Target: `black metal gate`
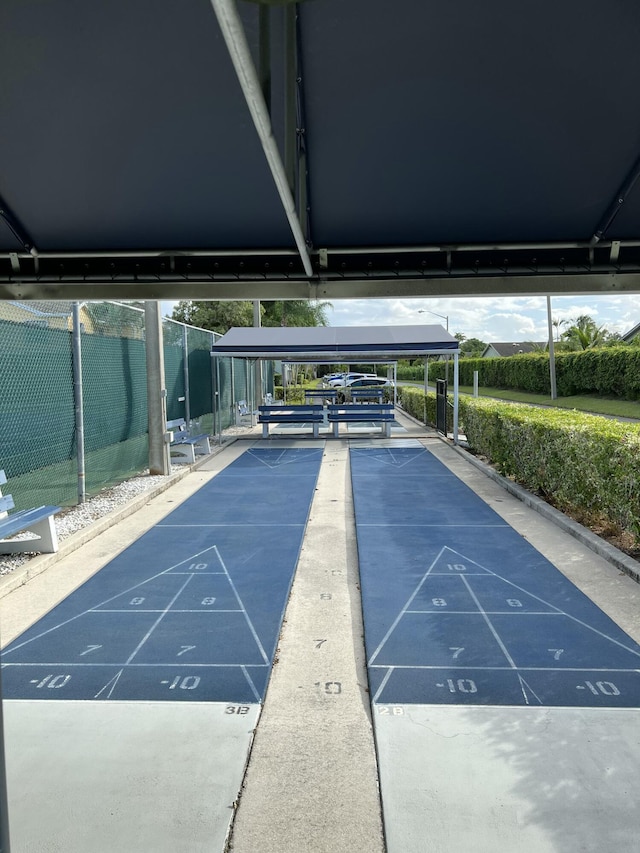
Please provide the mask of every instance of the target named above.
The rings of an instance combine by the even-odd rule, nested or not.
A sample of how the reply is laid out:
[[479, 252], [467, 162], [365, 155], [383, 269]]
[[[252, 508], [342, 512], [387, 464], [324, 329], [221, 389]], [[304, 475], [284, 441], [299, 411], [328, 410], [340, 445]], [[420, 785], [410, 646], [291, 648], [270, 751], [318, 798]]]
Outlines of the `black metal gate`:
[[437, 431], [447, 435], [447, 381], [442, 379], [436, 379], [436, 427]]

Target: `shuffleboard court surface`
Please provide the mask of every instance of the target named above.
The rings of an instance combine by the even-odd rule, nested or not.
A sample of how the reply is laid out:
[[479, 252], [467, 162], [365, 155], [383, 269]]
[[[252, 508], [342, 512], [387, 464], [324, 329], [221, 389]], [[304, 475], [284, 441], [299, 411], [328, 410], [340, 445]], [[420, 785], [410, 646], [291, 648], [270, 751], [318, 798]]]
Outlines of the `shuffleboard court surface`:
[[254, 449], [245, 453], [3, 650], [3, 693], [9, 699], [73, 699], [110, 700], [260, 702], [264, 696], [285, 607], [300, 549], [323, 453], [319, 448]]
[[350, 453], [369, 678], [375, 704], [442, 704], [604, 707], [640, 707], [640, 647], [576, 587], [425, 448], [419, 447], [352, 448]]

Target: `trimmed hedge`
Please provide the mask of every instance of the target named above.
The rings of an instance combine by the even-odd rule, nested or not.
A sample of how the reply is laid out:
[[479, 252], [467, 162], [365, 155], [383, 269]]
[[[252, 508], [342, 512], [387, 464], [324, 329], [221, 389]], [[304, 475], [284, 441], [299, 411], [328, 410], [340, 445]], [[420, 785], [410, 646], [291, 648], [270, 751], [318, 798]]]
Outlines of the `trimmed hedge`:
[[[611, 522], [618, 528], [640, 539], [640, 426], [567, 410], [544, 409], [478, 398], [461, 398], [459, 403], [460, 431], [465, 435], [472, 451], [488, 458], [504, 476], [511, 477], [530, 491], [542, 494], [561, 510]], [[430, 394], [425, 402], [422, 389], [402, 388], [401, 405], [410, 414], [426, 423], [435, 422], [435, 396]]]
[[[596, 394], [632, 400], [640, 400], [640, 347], [608, 347], [578, 352], [559, 352], [555, 356], [557, 392], [559, 396], [571, 396], [581, 394]], [[550, 391], [549, 364], [548, 353], [532, 353], [505, 357], [465, 359], [459, 360], [459, 381], [462, 386], [473, 386], [473, 372], [478, 370], [480, 386], [502, 388], [549, 395]], [[429, 380], [445, 377], [445, 362], [435, 361], [429, 363]], [[415, 378], [403, 374], [402, 379]], [[415, 368], [407, 368], [411, 372], [415, 372]]]
[[576, 412], [545, 410], [485, 400], [473, 399], [462, 404], [460, 415], [464, 431], [471, 449], [488, 457], [497, 467], [501, 474], [512, 477], [531, 491], [538, 492], [550, 499], [559, 509], [607, 519], [621, 529], [640, 537], [640, 427]]

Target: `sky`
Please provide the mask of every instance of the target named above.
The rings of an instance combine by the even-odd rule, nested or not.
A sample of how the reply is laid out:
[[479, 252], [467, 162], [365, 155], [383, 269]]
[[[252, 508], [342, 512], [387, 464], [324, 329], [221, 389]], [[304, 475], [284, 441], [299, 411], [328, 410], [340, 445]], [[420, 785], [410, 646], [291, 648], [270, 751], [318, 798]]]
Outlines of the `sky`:
[[[402, 299], [336, 300], [327, 311], [329, 326], [369, 326], [437, 324], [448, 327], [451, 334], [461, 333], [467, 338], [478, 338], [486, 343], [499, 342], [545, 341], [548, 337], [547, 305], [545, 296], [515, 297], [469, 297]], [[640, 322], [640, 295], [618, 295], [604, 296], [598, 294], [586, 296], [551, 296], [551, 318], [570, 322], [580, 315], [588, 315], [611, 332], [625, 333]], [[162, 302], [162, 314], [170, 314], [175, 303]]]

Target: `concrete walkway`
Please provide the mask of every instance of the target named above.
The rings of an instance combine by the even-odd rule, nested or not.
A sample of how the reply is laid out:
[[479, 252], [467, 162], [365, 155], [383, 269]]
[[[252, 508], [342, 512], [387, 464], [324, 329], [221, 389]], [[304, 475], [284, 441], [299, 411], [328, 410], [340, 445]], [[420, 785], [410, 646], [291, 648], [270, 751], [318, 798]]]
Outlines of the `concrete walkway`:
[[[137, 704], [134, 724], [123, 741], [118, 735], [134, 718], [118, 705], [92, 729], [86, 709], [57, 702], [60, 714], [50, 715], [46, 732], [23, 724], [32, 710], [5, 702], [12, 853], [64, 850], [68, 853], [157, 853], [161, 850], [248, 853], [302, 853], [467, 851], [472, 838], [482, 850], [506, 849], [505, 840], [517, 847], [520, 828], [537, 817], [532, 805], [545, 806], [544, 825], [527, 835], [538, 851], [630, 850], [629, 841], [640, 834], [631, 791], [622, 795], [631, 768], [640, 760], [640, 712], [632, 709], [603, 720], [606, 734], [620, 722], [620, 738], [602, 740], [603, 726], [591, 726], [592, 712], [558, 726], [544, 709], [526, 726], [500, 708], [497, 731], [522, 733], [511, 742], [523, 760], [534, 743], [539, 761], [527, 763], [527, 778], [504, 772], [502, 748], [509, 749], [509, 740], [486, 748], [486, 708], [475, 715], [444, 707], [434, 716], [415, 716], [416, 730], [423, 733], [417, 749], [414, 734], [406, 742], [390, 716], [376, 719], [377, 754], [365, 671], [356, 544], [348, 462], [349, 439], [314, 442], [325, 451], [301, 556], [287, 609], [276, 662], [243, 779], [229, 779], [236, 792], [228, 802], [222, 828], [208, 813], [211, 787], [224, 777], [224, 745], [236, 735], [205, 708], [172, 712], [173, 705]], [[406, 436], [416, 437], [628, 633], [640, 642], [640, 586], [571, 535], [518, 500], [438, 437], [399, 414]], [[230, 445], [126, 519], [55, 562], [27, 584], [0, 598], [2, 641], [6, 644], [253, 444], [266, 444], [251, 433]], [[67, 812], [54, 812], [47, 803], [47, 779], [65, 780], [59, 766], [76, 773], [84, 761], [93, 765], [68, 782]], [[386, 770], [408, 760], [406, 777], [388, 776], [383, 823], [377, 760], [382, 746]], [[620, 802], [606, 801], [612, 812], [579, 808], [582, 787], [590, 793], [585, 803], [596, 804], [608, 785]], [[553, 775], [553, 789], [543, 794], [560, 743], [563, 749], [562, 777]], [[18, 775], [19, 757], [30, 750], [32, 778]], [[469, 781], [487, 796], [470, 802], [466, 792]], [[497, 794], [491, 776], [497, 755], [502, 765]], [[426, 804], [434, 804], [426, 834], [422, 822]], [[295, 446], [295, 440], [273, 437], [274, 446]], [[84, 719], [81, 737], [72, 737], [79, 714]], [[144, 765], [132, 763], [132, 755], [144, 756]], [[478, 748], [466, 749], [471, 733]], [[573, 819], [579, 819], [579, 831], [570, 832]]]

